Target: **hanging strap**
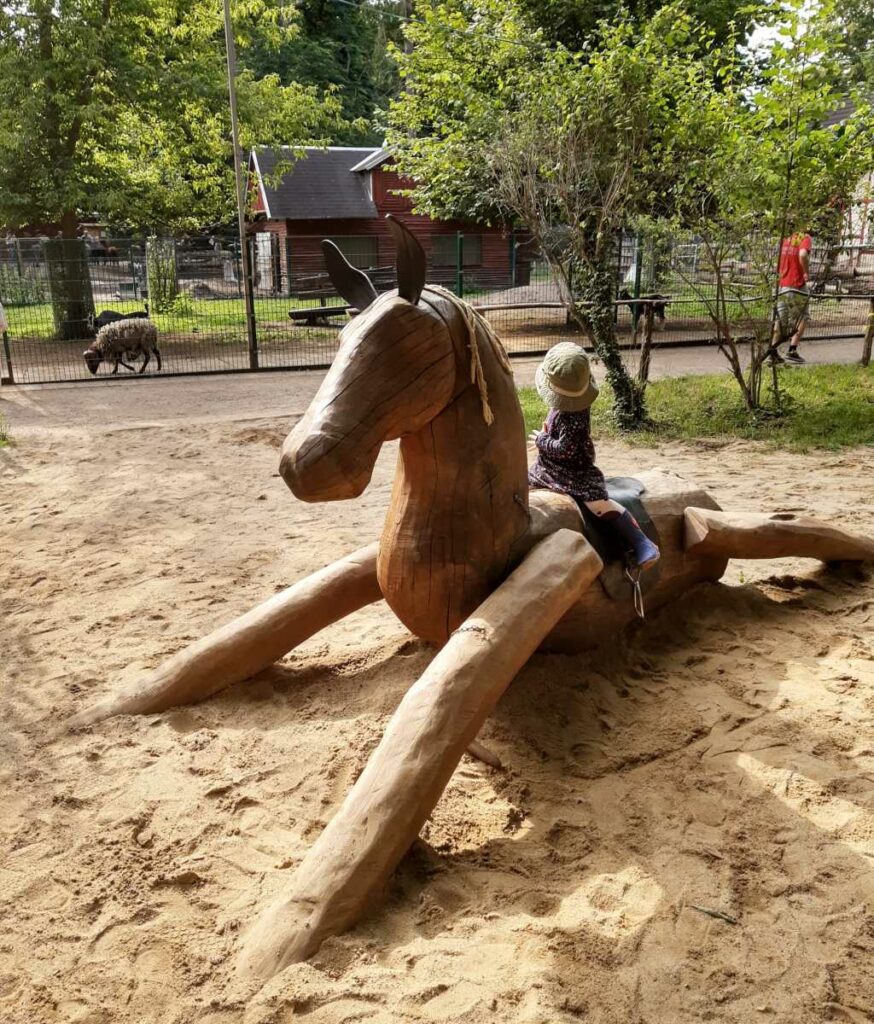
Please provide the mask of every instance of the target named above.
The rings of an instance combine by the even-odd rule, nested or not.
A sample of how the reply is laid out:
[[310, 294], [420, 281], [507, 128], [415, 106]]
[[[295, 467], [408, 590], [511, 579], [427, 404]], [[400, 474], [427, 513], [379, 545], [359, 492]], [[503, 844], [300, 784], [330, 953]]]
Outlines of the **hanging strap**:
[[640, 619], [645, 619], [645, 611], [644, 600], [640, 582], [642, 570], [638, 565], [633, 567], [626, 565], [624, 572], [625, 576], [631, 584], [633, 600], [635, 611]]

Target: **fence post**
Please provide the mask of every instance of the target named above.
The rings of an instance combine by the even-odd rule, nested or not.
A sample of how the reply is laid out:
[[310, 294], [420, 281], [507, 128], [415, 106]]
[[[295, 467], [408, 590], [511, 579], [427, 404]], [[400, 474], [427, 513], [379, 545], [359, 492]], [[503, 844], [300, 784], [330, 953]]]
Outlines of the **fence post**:
[[[642, 253], [641, 236], [635, 236], [634, 265], [635, 270], [633, 298], [636, 300], [640, 298], [640, 294], [642, 271]], [[639, 305], [636, 301], [633, 308], [633, 329], [636, 334], [640, 312]]]
[[[616, 273], [616, 297], [623, 288], [624, 284], [622, 272], [622, 262], [624, 246], [625, 233], [624, 229], [618, 232], [617, 258]], [[613, 308], [613, 323], [618, 326], [619, 318], [619, 303], [615, 302]]]
[[872, 346], [874, 346], [874, 298], [871, 298], [869, 304], [869, 312], [866, 330], [864, 338], [861, 365], [867, 367], [870, 363], [872, 352]]
[[[249, 360], [249, 368], [256, 371], [259, 367], [257, 334], [255, 308], [254, 283], [252, 274], [254, 249], [254, 238], [251, 239], [251, 249], [249, 249], [250, 240], [247, 236], [241, 243], [241, 260], [244, 273], [243, 278]], [[242, 245], [247, 245], [245, 260], [242, 255]]]
[[510, 287], [516, 287], [516, 253], [515, 234], [512, 230], [509, 234], [509, 261], [510, 283]]
[[284, 239], [285, 257], [286, 293], [287, 297], [292, 295], [292, 258], [293, 250], [291, 238], [286, 235]]
[[651, 301], [647, 301], [644, 306], [644, 334], [638, 371], [638, 382], [644, 386], [648, 383], [650, 367], [653, 331], [654, 309]]
[[[134, 260], [134, 244], [131, 242], [128, 253], [128, 260], [132, 284], [132, 297], [137, 301], [142, 301], [142, 288], [141, 283]], [[145, 242], [142, 249], [145, 254]]]
[[463, 297], [464, 290], [463, 273], [463, 233], [459, 230], [456, 234], [456, 293], [459, 297]]
[[0, 373], [0, 384], [6, 384], [11, 385], [15, 384], [13, 367], [9, 342], [8, 333], [5, 329], [2, 332], [3, 348], [7, 373], [5, 374]]

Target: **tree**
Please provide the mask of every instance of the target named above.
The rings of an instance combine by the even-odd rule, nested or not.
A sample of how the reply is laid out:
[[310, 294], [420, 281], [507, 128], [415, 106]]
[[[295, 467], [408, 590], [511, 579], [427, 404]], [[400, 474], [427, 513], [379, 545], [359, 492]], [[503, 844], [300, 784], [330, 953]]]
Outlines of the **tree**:
[[[80, 218], [97, 215], [117, 224], [157, 230], [231, 218], [235, 194], [231, 154], [221, 4], [201, 0], [183, 4], [167, 0], [19, 0], [0, 7], [0, 221], [8, 226], [57, 223], [63, 238], [74, 240]], [[242, 144], [319, 141], [340, 122], [340, 102], [314, 88], [242, 71], [238, 80]], [[235, 25], [243, 55], [255, 40], [279, 42], [296, 30], [280, 16], [285, 7], [276, 0], [245, 0], [237, 5]], [[66, 287], [60, 319], [72, 337], [82, 333], [84, 298]], [[74, 265], [83, 259], [82, 247], [72, 242], [62, 247], [62, 260]], [[76, 271], [68, 276], [72, 283], [87, 276]]]
[[[520, 0], [521, 7], [531, 24], [542, 29], [547, 40], [560, 44], [572, 51], [582, 51], [597, 34], [601, 23], [614, 22], [626, 15], [634, 25], [641, 27], [663, 6], [662, 0], [592, 0], [588, 3], [577, 0]], [[696, 0], [686, 6], [689, 14], [709, 32], [709, 36], [719, 45], [729, 41], [742, 39], [751, 28], [755, 20], [767, 7], [765, 3], [750, 3], [745, 0]]]
[[401, 43], [404, 3], [394, 0], [307, 0], [298, 7], [298, 32], [274, 46], [271, 41], [256, 44], [246, 58], [246, 63], [257, 75], [276, 74], [282, 83], [300, 81], [325, 91], [332, 91], [342, 106], [343, 121], [332, 134], [331, 142], [353, 144], [380, 144], [383, 138], [371, 120], [397, 93], [399, 81], [395, 64], [388, 51], [388, 42]]
[[842, 65], [847, 68], [851, 82], [865, 89], [869, 97], [874, 93], [874, 6], [870, 0], [845, 0], [833, 10], [839, 37], [839, 53]]
[[845, 215], [861, 177], [874, 161], [874, 122], [869, 108], [857, 94], [854, 112], [843, 123], [827, 125], [827, 116], [847, 95], [842, 59], [843, 44], [830, 3], [824, 3], [812, 15], [800, 1], [783, 9], [779, 33], [757, 81], [742, 79], [730, 63], [722, 69], [726, 87], [710, 94], [695, 123], [697, 153], [681, 165], [670, 193], [671, 231], [689, 231], [701, 253], [694, 267], [677, 258], [673, 267], [704, 303], [749, 412], [761, 412], [764, 363], [771, 345], [773, 300], [776, 290], [780, 240], [790, 231], [811, 231], [825, 250], [825, 273], [841, 242]]
[[644, 420], [644, 383], [631, 378], [620, 356], [613, 320], [616, 235], [630, 218], [643, 211], [663, 210], [690, 148], [697, 152], [695, 127], [700, 103], [716, 89], [711, 61], [700, 57], [706, 35], [680, 7], [666, 7], [640, 28], [627, 18], [601, 26], [599, 36], [585, 53], [574, 53], [529, 32], [517, 6], [493, 0], [444, 3], [428, 10], [422, 24], [409, 27], [414, 50], [400, 59], [401, 72], [412, 86], [393, 104], [391, 144], [401, 169], [415, 180], [416, 207], [436, 216], [503, 217], [521, 223], [533, 236], [552, 269], [571, 317], [587, 332], [605, 366], [613, 390], [617, 422], [630, 427]]

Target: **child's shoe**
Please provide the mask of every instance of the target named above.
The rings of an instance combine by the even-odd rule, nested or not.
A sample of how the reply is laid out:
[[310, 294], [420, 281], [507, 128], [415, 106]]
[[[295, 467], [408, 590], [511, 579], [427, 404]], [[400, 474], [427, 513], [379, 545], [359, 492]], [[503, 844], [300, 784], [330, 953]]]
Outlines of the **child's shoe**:
[[654, 565], [660, 558], [659, 548], [647, 537], [629, 511], [625, 510], [621, 515], [611, 521], [619, 533], [626, 546], [632, 550], [636, 563], [640, 569], [647, 569]]

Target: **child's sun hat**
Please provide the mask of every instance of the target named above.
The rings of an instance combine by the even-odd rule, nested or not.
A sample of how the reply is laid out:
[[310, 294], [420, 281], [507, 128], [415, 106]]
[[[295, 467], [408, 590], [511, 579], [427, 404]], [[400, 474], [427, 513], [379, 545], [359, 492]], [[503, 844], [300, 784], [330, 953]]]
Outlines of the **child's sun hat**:
[[575, 342], [561, 342], [552, 347], [546, 354], [535, 375], [535, 387], [541, 398], [553, 409], [564, 412], [577, 412], [587, 410], [598, 396], [599, 390], [592, 380], [589, 361], [584, 351]]

